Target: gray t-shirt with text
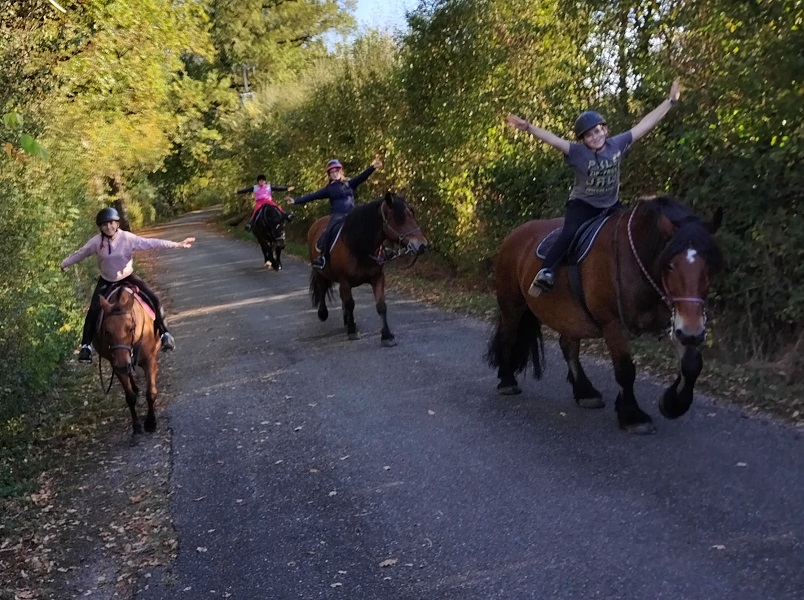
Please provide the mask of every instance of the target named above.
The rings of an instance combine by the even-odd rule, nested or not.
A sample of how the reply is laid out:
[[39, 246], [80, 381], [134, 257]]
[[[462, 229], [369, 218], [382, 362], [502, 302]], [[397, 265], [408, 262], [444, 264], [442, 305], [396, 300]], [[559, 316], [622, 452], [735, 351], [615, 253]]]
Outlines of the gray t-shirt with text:
[[600, 208], [606, 208], [616, 204], [619, 196], [620, 166], [621, 160], [630, 152], [633, 136], [629, 131], [607, 139], [603, 147], [596, 152], [582, 143], [571, 143], [569, 154], [565, 155], [565, 163], [574, 169], [575, 175], [575, 182], [570, 194], [570, 199], [580, 199], [592, 206]]

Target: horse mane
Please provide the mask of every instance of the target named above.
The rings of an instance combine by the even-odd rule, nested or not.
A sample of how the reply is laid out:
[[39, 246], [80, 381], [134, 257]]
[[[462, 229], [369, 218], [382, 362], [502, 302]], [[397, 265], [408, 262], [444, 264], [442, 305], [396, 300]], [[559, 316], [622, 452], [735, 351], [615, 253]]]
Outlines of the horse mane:
[[656, 235], [648, 236], [649, 256], [658, 256], [660, 268], [665, 271], [673, 257], [689, 248], [694, 248], [706, 263], [711, 273], [715, 273], [721, 270], [723, 266], [723, 259], [722, 254], [712, 233], [709, 228], [700, 217], [678, 199], [670, 196], [658, 196], [641, 199], [652, 216], [651, 225], [653, 229], [659, 230], [658, 219], [665, 216], [673, 225], [676, 230], [668, 242], [663, 242], [663, 235]]
[[[385, 200], [384, 196], [355, 207], [345, 218], [341, 236], [345, 243], [359, 259], [372, 255], [377, 249], [382, 237], [382, 219], [380, 215], [380, 206]], [[404, 222], [406, 205], [401, 197], [394, 195], [392, 209], [393, 220], [398, 223]]]

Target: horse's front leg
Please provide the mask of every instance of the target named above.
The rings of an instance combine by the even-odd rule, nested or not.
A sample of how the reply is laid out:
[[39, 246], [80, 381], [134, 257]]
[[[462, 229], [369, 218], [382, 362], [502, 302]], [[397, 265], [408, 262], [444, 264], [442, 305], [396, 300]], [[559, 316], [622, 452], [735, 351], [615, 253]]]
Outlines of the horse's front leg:
[[681, 355], [680, 373], [673, 384], [665, 391], [663, 397], [658, 406], [662, 415], [670, 419], [675, 419], [685, 414], [689, 409], [693, 400], [694, 385], [703, 367], [702, 356], [695, 346], [684, 346]]
[[387, 320], [387, 308], [384, 289], [385, 279], [384, 274], [382, 271], [379, 276], [372, 283], [372, 287], [374, 295], [376, 309], [382, 321], [381, 340], [382, 347], [391, 347], [396, 345], [396, 341], [394, 340], [394, 336], [391, 332]]
[[144, 423], [145, 431], [151, 433], [157, 430], [157, 424], [155, 414], [155, 405], [157, 397], [157, 391], [156, 382], [158, 369], [158, 365], [155, 351], [151, 351], [151, 356], [145, 357], [141, 364], [144, 372], [147, 387], [146, 392], [147, 408], [147, 414]]
[[567, 381], [572, 385], [574, 398], [579, 407], [595, 409], [604, 407], [605, 403], [603, 402], [601, 393], [593, 386], [582, 367], [579, 356], [580, 352], [580, 340], [572, 339], [562, 335], [559, 339], [559, 344], [568, 367]]
[[261, 237], [257, 237], [258, 241], [259, 242], [264, 259], [264, 266], [273, 266], [273, 254], [270, 243], [269, 243]]
[[273, 246], [273, 268], [276, 272], [282, 269], [282, 266], [280, 257], [283, 245], [276, 243]]
[[639, 434], [648, 434], [655, 433], [656, 429], [650, 416], [639, 407], [634, 394], [635, 368], [630, 352], [630, 341], [618, 323], [604, 328], [604, 338], [613, 362], [616, 380], [620, 388], [615, 404], [619, 426], [630, 433]]
[[143, 432], [141, 424], [139, 422], [136, 410], [136, 403], [138, 396], [138, 390], [134, 381], [133, 373], [128, 373], [116, 372], [116, 375], [124, 391], [126, 402], [130, 411], [132, 422], [133, 432], [134, 436]]
[[342, 308], [344, 321], [347, 331], [348, 339], [353, 340], [359, 339], [356, 324], [354, 317], [354, 311], [355, 303], [353, 298], [351, 286], [345, 283], [341, 283], [339, 287], [340, 295], [342, 303]]

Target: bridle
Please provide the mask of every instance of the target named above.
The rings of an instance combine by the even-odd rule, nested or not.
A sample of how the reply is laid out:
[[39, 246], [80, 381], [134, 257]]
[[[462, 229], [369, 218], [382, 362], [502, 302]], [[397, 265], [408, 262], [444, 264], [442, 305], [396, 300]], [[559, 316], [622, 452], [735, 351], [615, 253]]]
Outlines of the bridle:
[[[379, 211], [381, 216], [383, 229], [387, 238], [397, 244], [398, 246], [403, 247], [403, 243], [406, 238], [415, 233], [422, 234], [420, 227], [418, 225], [402, 232], [397, 231], [391, 224], [387, 217], [385, 209], [386, 202], [383, 201], [380, 205]], [[409, 253], [410, 253], [410, 249], [405, 246], [405, 251], [398, 256]], [[406, 206], [405, 211], [409, 210]], [[392, 205], [390, 210], [393, 210]]]
[[[136, 318], [134, 318], [134, 327], [130, 329], [131, 344], [115, 344], [107, 347], [110, 352], [117, 350], [126, 350], [129, 354], [130, 364], [136, 365], [137, 361], [137, 351], [139, 347], [136, 343]], [[100, 383], [102, 390], [104, 386], [102, 372], [102, 360], [99, 356], [98, 362]], [[112, 373], [110, 377], [109, 383], [105, 390], [107, 395], [114, 381], [114, 366], [110, 360], [112, 367]], [[121, 311], [113, 316], [125, 316], [130, 314], [134, 311]], [[101, 330], [101, 335], [105, 338], [105, 331]]]
[[[645, 279], [657, 293], [671, 312], [671, 328], [675, 319], [677, 303], [693, 303], [705, 306], [705, 298], [689, 296], [674, 296], [667, 291], [663, 278], [661, 287], [657, 284], [640, 258], [637, 252], [633, 237], [632, 223], [638, 207], [634, 207], [631, 211], [626, 227], [629, 245], [632, 255]], [[632, 334], [638, 335], [626, 321], [622, 304], [622, 298], [620, 274], [619, 245], [618, 240], [619, 236], [620, 224], [625, 213], [621, 213], [616, 225], [614, 239], [616, 262], [617, 266], [616, 275], [617, 304], [621, 321]], [[706, 310], [703, 311], [704, 327], [706, 323]]]

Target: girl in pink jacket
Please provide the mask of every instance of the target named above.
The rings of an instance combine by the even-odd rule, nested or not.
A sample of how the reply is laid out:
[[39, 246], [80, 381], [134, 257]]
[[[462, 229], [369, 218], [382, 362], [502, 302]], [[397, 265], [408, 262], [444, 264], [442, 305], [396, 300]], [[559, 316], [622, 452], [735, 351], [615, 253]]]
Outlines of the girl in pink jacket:
[[266, 177], [262, 174], [257, 177], [258, 185], [251, 186], [235, 191], [235, 194], [254, 193], [255, 204], [249, 222], [244, 228], [249, 232], [254, 224], [254, 220], [260, 208], [268, 204], [277, 208], [283, 215], [285, 211], [272, 199], [272, 191], [291, 191], [295, 190], [295, 186], [286, 186], [272, 185], [268, 184]]
[[115, 285], [126, 284], [139, 289], [152, 303], [156, 316], [155, 325], [157, 332], [161, 332], [161, 343], [163, 351], [175, 349], [175, 340], [168, 331], [163, 308], [156, 294], [142, 279], [133, 272], [132, 256], [135, 251], [165, 248], [190, 248], [196, 238], [190, 236], [179, 243], [167, 240], [141, 237], [130, 232], [119, 229], [120, 216], [115, 208], [104, 208], [96, 215], [96, 223], [100, 229], [100, 233], [92, 238], [81, 248], [62, 261], [61, 266], [62, 271], [92, 255], [96, 255], [100, 274], [94, 291], [84, 325], [78, 358], [79, 362], [92, 362], [92, 349], [91, 345], [100, 313], [100, 296]]

